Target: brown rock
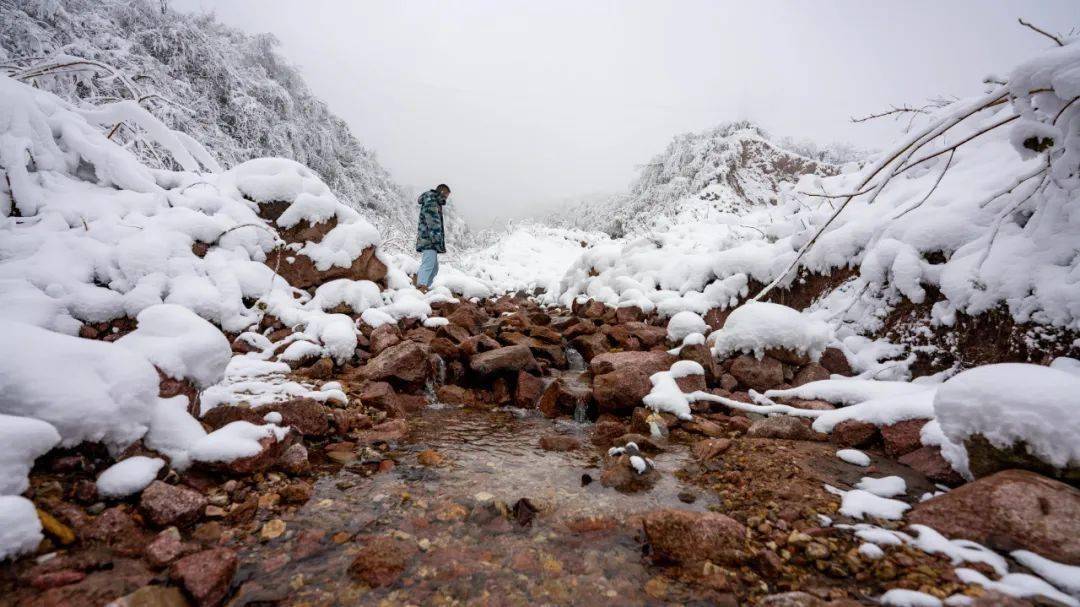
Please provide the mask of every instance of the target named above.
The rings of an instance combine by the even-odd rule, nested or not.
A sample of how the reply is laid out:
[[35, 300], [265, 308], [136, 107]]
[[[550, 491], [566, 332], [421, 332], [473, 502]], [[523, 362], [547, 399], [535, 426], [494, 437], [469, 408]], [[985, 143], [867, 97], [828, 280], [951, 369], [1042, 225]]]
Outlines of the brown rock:
[[811, 358], [806, 353], [793, 350], [786, 348], [770, 348], [765, 350], [765, 356], [771, 357], [783, 363], [796, 367], [800, 367], [811, 362]]
[[417, 550], [413, 544], [387, 536], [370, 537], [364, 540], [359, 552], [349, 567], [350, 574], [372, 587], [380, 587], [394, 583], [406, 569]]
[[963, 479], [941, 455], [939, 447], [926, 446], [915, 450], [899, 458], [899, 462], [921, 473], [931, 481], [951, 486], [955, 486], [963, 483]]
[[144, 554], [145, 558], [150, 565], [157, 568], [162, 568], [183, 554], [185, 550], [179, 531], [176, 527], [169, 527], [158, 534], [146, 547]]
[[635, 367], [625, 367], [618, 370], [595, 377], [593, 383], [593, 395], [600, 412], [624, 412], [640, 405], [644, 397], [651, 391], [652, 385], [647, 372]]
[[794, 376], [790, 384], [794, 387], [800, 386], [815, 381], [830, 379], [830, 373], [826, 368], [818, 363], [812, 362], [804, 365]]
[[571, 340], [571, 345], [581, 354], [583, 359], [587, 362], [609, 350], [610, 346], [607, 336], [599, 332], [583, 335], [579, 335]]
[[766, 596], [758, 603], [759, 607], [826, 607], [826, 603], [820, 599], [810, 594], [800, 591], [794, 591]]
[[699, 441], [693, 445], [692, 452], [697, 459], [704, 462], [719, 456], [728, 450], [731, 445], [731, 440], [724, 438], [712, 438]]
[[189, 607], [189, 603], [178, 588], [169, 586], [152, 585], [143, 587], [129, 594], [119, 598], [109, 603], [109, 607]]
[[773, 388], [783, 383], [783, 367], [777, 359], [767, 356], [759, 360], [749, 355], [740, 355], [732, 363], [729, 372], [743, 385], [760, 392]]
[[616, 308], [616, 321], [620, 324], [640, 321], [644, 318], [644, 314], [640, 307], [636, 306], [625, 306]]
[[641, 322], [631, 322], [624, 325], [633, 337], [639, 340], [644, 348], [652, 348], [666, 343], [667, 333], [666, 328]]
[[901, 421], [891, 425], [881, 426], [880, 431], [882, 436], [886, 454], [893, 458], [897, 458], [922, 447], [920, 436], [921, 429], [930, 420], [924, 419], [912, 419]]
[[455, 344], [461, 344], [471, 336], [469, 330], [464, 327], [452, 323], [444, 325], [435, 330], [438, 337], [443, 337]]
[[522, 370], [537, 370], [537, 363], [528, 346], [522, 345], [501, 347], [475, 355], [470, 360], [470, 368], [481, 375], [486, 376], [502, 372], [518, 372]]
[[37, 574], [30, 579], [30, 585], [39, 590], [47, 590], [77, 583], [85, 579], [86, 574], [81, 571], [70, 569], [63, 569]]
[[845, 420], [835, 426], [830, 434], [831, 441], [843, 447], [860, 447], [865, 446], [873, 442], [878, 435], [878, 427], [872, 423], [855, 420]]
[[963, 441], [968, 454], [969, 470], [977, 479], [1007, 469], [1020, 469], [1027, 470], [1066, 482], [1075, 486], [1080, 486], [1080, 466], [1071, 465], [1061, 468], [1055, 466], [1034, 455], [1024, 441], [1018, 441], [1006, 447], [999, 447], [980, 434], [973, 434]]
[[535, 408], [538, 400], [543, 390], [543, 380], [531, 374], [524, 371], [519, 371], [515, 390], [514, 401], [517, 407], [528, 409]]
[[1028, 471], [1008, 470], [968, 483], [951, 491], [915, 505], [907, 518], [909, 523], [928, 525], [949, 538], [959, 537], [977, 542], [1004, 553], [1024, 548], [1049, 559], [1070, 565], [1080, 565], [1080, 490], [1065, 484]]
[[277, 466], [286, 473], [294, 475], [302, 475], [308, 473], [310, 469], [309, 455], [305, 446], [301, 443], [295, 443], [286, 448], [277, 463]]
[[292, 443], [291, 434], [279, 441], [273, 434], [258, 440], [261, 450], [255, 455], [234, 460], [230, 462], [200, 462], [200, 465], [206, 468], [220, 471], [235, 475], [247, 475], [267, 470], [276, 464], [284, 452]]
[[236, 555], [232, 550], [225, 548], [214, 548], [192, 554], [182, 558], [173, 565], [170, 576], [182, 585], [200, 606], [215, 606], [220, 604], [228, 592], [231, 581], [237, 570], [238, 563]]
[[207, 499], [199, 492], [183, 486], [170, 485], [161, 481], [153, 481], [141, 494], [139, 507], [142, 514], [152, 523], [159, 526], [185, 526], [195, 522], [202, 514], [203, 510], [207, 504]]
[[659, 561], [690, 565], [708, 560], [717, 565], [734, 565], [744, 562], [747, 557], [745, 549], [747, 529], [726, 515], [712, 512], [695, 512], [673, 509], [664, 509], [648, 513], [642, 521], [646, 538], [651, 548], [652, 557]]
[[820, 358], [819, 363], [824, 367], [832, 374], [838, 374], [848, 376], [853, 375], [853, 371], [844, 353], [839, 348], [830, 347], [825, 349]]
[[811, 410], [834, 410], [836, 407], [827, 401], [817, 400], [791, 399], [786, 403], [795, 408]]
[[265, 263], [295, 288], [310, 289], [329, 281], [344, 278], [355, 280], [370, 280], [377, 283], [385, 279], [387, 268], [375, 255], [375, 247], [367, 247], [346, 267], [333, 265], [325, 270], [319, 270], [312, 259], [306, 255], [297, 253], [289, 249], [279, 247], [268, 254]]
[[310, 499], [313, 493], [313, 488], [311, 484], [303, 481], [298, 480], [290, 483], [281, 488], [279, 492], [282, 502], [288, 504], [304, 504]]
[[245, 421], [258, 425], [265, 424], [264, 417], [269, 412], [279, 412], [282, 417], [281, 425], [290, 426], [306, 436], [324, 436], [330, 433], [328, 417], [330, 409], [317, 401], [305, 398], [299, 398], [289, 401], [254, 407], [235, 405], [223, 405], [213, 408], [202, 417], [202, 421], [215, 430], [235, 421]]
[[601, 474], [600, 480], [603, 485], [624, 493], [633, 493], [651, 489], [660, 478], [660, 474], [653, 466], [647, 466], [645, 473], [639, 473], [632, 467], [629, 454], [623, 454], [613, 457], [606, 458]]
[[427, 378], [429, 371], [427, 347], [412, 341], [406, 341], [389, 347], [381, 352], [360, 369], [360, 375], [366, 379], [375, 381], [393, 379], [410, 384], [421, 383]]
[[476, 405], [478, 401], [475, 394], [470, 389], [455, 385], [444, 385], [437, 389], [436, 396], [439, 402], [467, 407]]
[[370, 343], [370, 352], [377, 355], [388, 348], [401, 342], [401, 337], [397, 326], [392, 324], [384, 324], [374, 329], [369, 337]]
[[605, 448], [612, 445], [613, 440], [620, 436], [626, 434], [627, 429], [626, 425], [616, 421], [608, 420], [600, 420], [594, 424], [591, 441], [594, 444]]
[[361, 391], [360, 397], [363, 404], [370, 407], [384, 411], [391, 417], [402, 417], [404, 413], [395, 390], [388, 382], [377, 381], [379, 382], [369, 382], [364, 385]]
[[476, 333], [480, 325], [486, 321], [488, 317], [480, 308], [470, 303], [461, 303], [447, 318], [452, 323], [462, 327], [472, 334]]
[[561, 435], [544, 435], [539, 440], [539, 444], [542, 449], [550, 451], [571, 451], [580, 448], [581, 444], [577, 438], [571, 436]]
[[125, 509], [119, 506], [108, 508], [89, 522], [80, 532], [81, 538], [86, 541], [104, 543], [121, 555], [134, 556], [141, 555], [148, 540], [148, 534]]
[[668, 370], [677, 359], [673, 356], [665, 352], [653, 351], [643, 352], [616, 352], [601, 354], [592, 359], [589, 364], [590, 369], [594, 375], [603, 375], [620, 369], [631, 368], [640, 369], [650, 375], [657, 372]]
[[811, 441], [823, 438], [799, 419], [791, 416], [783, 415], [756, 420], [747, 431], [747, 436], [755, 438], [782, 439]]
[[640, 451], [651, 454], [661, 453], [664, 449], [647, 436], [637, 433], [627, 433], [611, 440], [610, 444], [615, 447], [624, 447], [631, 442], [636, 445]]

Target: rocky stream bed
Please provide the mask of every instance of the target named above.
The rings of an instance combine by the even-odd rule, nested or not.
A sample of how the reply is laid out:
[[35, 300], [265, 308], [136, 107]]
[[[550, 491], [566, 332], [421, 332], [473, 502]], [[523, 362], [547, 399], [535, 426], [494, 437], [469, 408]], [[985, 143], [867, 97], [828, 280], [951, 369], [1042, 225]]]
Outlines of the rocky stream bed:
[[[828, 351], [819, 364], [782, 352], [715, 361], [705, 346], [689, 346], [669, 355], [664, 328], [638, 311], [593, 305], [545, 310], [519, 295], [486, 302], [435, 305], [448, 322], [431, 328], [409, 320], [375, 329], [367, 326], [353, 362], [336, 366], [328, 359], [296, 361], [291, 378], [315, 387], [336, 381], [349, 397], [348, 405], [297, 399], [254, 408], [220, 405], [202, 418], [208, 428], [277, 411], [294, 432], [256, 456], [217, 467], [195, 466], [181, 473], [165, 469], [143, 493], [121, 500], [98, 497], [93, 480], [113, 459], [102, 449], [56, 450], [36, 463], [28, 494], [38, 508], [48, 536], [36, 554], [0, 568], [0, 604], [25, 606], [113, 604], [127, 606], [240, 605], [730, 605], [817, 606], [870, 605], [888, 589], [915, 589], [939, 598], [968, 594], [976, 605], [1051, 605], [1040, 598], [1014, 599], [960, 581], [950, 556], [899, 543], [875, 555], [845, 524], [873, 523], [886, 531], [917, 522], [1003, 550], [1026, 547], [1068, 563], [1080, 556], [1080, 493], [1066, 484], [1026, 471], [998, 472], [920, 503], [920, 498], [963, 483], [935, 450], [918, 442], [923, 419], [882, 427], [847, 421], [825, 436], [794, 416], [765, 418], [706, 402], [695, 403], [693, 421], [653, 413], [640, 406], [651, 376], [679, 359], [700, 362], [706, 374], [679, 378], [680, 387], [749, 402], [747, 390], [786, 387], [850, 372], [842, 355]], [[907, 490], [896, 498], [912, 506], [905, 520], [857, 519], [838, 512], [842, 500], [829, 487], [850, 491], [864, 476], [900, 476]], [[861, 447], [871, 458], [866, 467], [836, 457], [840, 447]], [[287, 344], [288, 330], [267, 316], [262, 328], [274, 344]], [[832, 408], [828, 402], [788, 400], [796, 408]], [[986, 562], [965, 565], [989, 575], [994, 571]], [[238, 340], [233, 351], [243, 357], [251, 348]], [[163, 389], [183, 394], [184, 386], [164, 385]], [[127, 454], [150, 451], [137, 444]]]

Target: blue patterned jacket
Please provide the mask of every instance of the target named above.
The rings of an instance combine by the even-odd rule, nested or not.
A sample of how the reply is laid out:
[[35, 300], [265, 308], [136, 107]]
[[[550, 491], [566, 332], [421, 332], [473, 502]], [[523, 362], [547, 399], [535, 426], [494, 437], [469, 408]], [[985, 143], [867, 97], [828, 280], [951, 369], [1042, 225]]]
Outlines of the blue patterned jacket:
[[429, 249], [433, 249], [440, 253], [446, 253], [442, 207], [447, 201], [435, 190], [430, 190], [425, 192], [418, 197], [418, 203], [420, 207], [416, 248], [417, 252]]

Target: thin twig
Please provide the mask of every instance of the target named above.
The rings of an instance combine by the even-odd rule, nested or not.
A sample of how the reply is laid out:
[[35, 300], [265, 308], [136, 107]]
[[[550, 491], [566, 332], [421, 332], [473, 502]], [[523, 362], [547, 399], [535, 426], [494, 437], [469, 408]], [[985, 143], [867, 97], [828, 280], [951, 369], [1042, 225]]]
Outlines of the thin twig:
[[1052, 40], [1059, 46], [1065, 46], [1063, 42], [1058, 37], [1051, 34], [1046, 31], [1039, 28], [1030, 23], [1025, 21], [1022, 18], [1018, 18], [1018, 20], [1021, 25], [1029, 28], [1040, 34], [1044, 35]]
[[908, 164], [896, 173], [900, 174], [920, 164], [936, 157], [944, 153], [952, 151], [970, 141], [988, 132], [1015, 120], [1019, 118], [1020, 114], [1016, 114], [1008, 118], [997, 122], [972, 134], [953, 145], [921, 158]]
[[856, 118], [851, 116], [850, 121], [853, 123], [859, 123], [889, 116], [896, 116], [907, 113], [918, 114], [927, 114], [927, 106], [916, 108], [904, 105], [900, 107], [893, 106], [891, 110], [879, 113]]
[[951, 163], [955, 154], [955, 149], [950, 151], [944, 167], [932, 187], [920, 201], [892, 218], [893, 220], [898, 219], [903, 216], [919, 207], [926, 202], [938, 187], [947, 171], [949, 170]]

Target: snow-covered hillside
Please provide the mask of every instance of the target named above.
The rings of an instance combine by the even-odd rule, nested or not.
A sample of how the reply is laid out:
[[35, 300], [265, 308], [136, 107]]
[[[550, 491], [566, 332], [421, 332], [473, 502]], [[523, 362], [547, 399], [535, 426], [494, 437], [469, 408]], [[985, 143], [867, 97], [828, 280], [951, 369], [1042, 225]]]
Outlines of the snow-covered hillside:
[[775, 139], [759, 126], [745, 121], [724, 124], [702, 132], [676, 136], [665, 150], [642, 167], [640, 174], [628, 193], [578, 205], [550, 215], [553, 224], [605, 232], [616, 237], [652, 229], [670, 221], [683, 222], [707, 221], [719, 214], [741, 214], [758, 207], [778, 204], [780, 184], [804, 174], [827, 176], [838, 173], [840, 165], [858, 157], [853, 151], [841, 146], [819, 149], [808, 143], [797, 144], [789, 140]]
[[[278, 42], [269, 34], [250, 36], [216, 22], [212, 16], [180, 13], [150, 1], [89, 0], [44, 0], [0, 4], [0, 70], [87, 107], [123, 99], [151, 111], [169, 127], [203, 144], [215, 162], [227, 168], [253, 158], [271, 156], [291, 158], [313, 169], [344, 202], [381, 227], [390, 247], [408, 251], [417, 212], [414, 198], [403, 190], [343, 122], [310, 92], [299, 72], [274, 50]], [[122, 143], [149, 166], [161, 168], [185, 168], [150, 139], [139, 136], [140, 125], [113, 120], [109, 138]], [[451, 238], [467, 234], [466, 225], [450, 209]]]

